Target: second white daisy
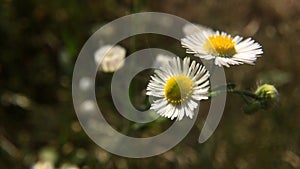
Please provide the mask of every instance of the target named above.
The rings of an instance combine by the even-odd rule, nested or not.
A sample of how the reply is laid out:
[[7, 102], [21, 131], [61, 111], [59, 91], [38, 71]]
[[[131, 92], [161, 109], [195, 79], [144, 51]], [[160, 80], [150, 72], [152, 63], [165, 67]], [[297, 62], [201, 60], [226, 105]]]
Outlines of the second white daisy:
[[209, 87], [209, 74], [205, 67], [194, 61], [190, 64], [190, 58], [186, 58], [182, 61], [179, 57], [175, 57], [166, 65], [155, 71], [155, 75], [151, 77], [151, 79], [147, 87], [147, 95], [152, 96], [154, 99], [150, 109], [155, 111], [162, 116], [173, 119], [181, 120], [185, 116], [186, 116], [192, 119], [194, 115], [194, 112], [198, 105], [199, 100], [208, 99]]
[[212, 32], [208, 31], [204, 31], [199, 33], [194, 34], [182, 39], [181, 42], [183, 47], [187, 48], [187, 53], [191, 53], [201, 58], [208, 60], [214, 59], [215, 64], [221, 67], [222, 66], [230, 67], [230, 65], [237, 65], [245, 63], [253, 65], [257, 58], [263, 53], [261, 45], [250, 38], [243, 40], [243, 38], [239, 36], [233, 37], [224, 32], [218, 32], [220, 31]]

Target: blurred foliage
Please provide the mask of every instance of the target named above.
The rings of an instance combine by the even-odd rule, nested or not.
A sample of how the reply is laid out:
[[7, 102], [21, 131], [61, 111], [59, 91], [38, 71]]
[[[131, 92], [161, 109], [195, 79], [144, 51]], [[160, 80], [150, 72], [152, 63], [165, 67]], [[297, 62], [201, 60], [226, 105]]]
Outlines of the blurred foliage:
[[[54, 162], [56, 167], [70, 163], [85, 169], [92, 168], [117, 168], [121, 169], [134, 168], [236, 168], [240, 169], [251, 168], [300, 168], [300, 110], [299, 105], [300, 95], [299, 80], [300, 48], [300, 1], [294, 0], [272, 0], [268, 1], [252, 0], [239, 1], [235, 0], [229, 0], [225, 2], [218, 0], [164, 0], [160, 1], [118, 0], [89, 0], [85, 1], [75, 0], [58, 1], [32, 0], [1, 0], [0, 11], [0, 151], [0, 168], [28, 168], [38, 160], [50, 159]], [[159, 156], [142, 159], [129, 159], [110, 154], [100, 148], [90, 140], [81, 128], [73, 109], [71, 93], [71, 83], [73, 67], [77, 56], [82, 46], [93, 32], [106, 23], [125, 15], [141, 11], [156, 11], [170, 13], [184, 18], [190, 21], [244, 36], [251, 36], [263, 45], [264, 51], [263, 57], [258, 59], [256, 66], [242, 66], [226, 69], [227, 82], [236, 83], [239, 87], [254, 91], [257, 85], [264, 83], [274, 83], [279, 92], [280, 100], [273, 109], [256, 113], [251, 115], [244, 115], [242, 109], [243, 101], [237, 96], [229, 95], [222, 121], [213, 136], [205, 144], [199, 144], [197, 140], [209, 107], [208, 102], [201, 105], [199, 117], [195, 126], [184, 140], [171, 150]], [[180, 42], [166, 43], [167, 39], [163, 37], [149, 38], [141, 36], [136, 38], [141, 40], [147, 46], [136, 46], [136, 50], [149, 47], [160, 47], [175, 50], [180, 46]], [[170, 125], [171, 121], [161, 121], [161, 125], [153, 124], [145, 127], [133, 125], [133, 136], [138, 132], [143, 132], [142, 136], [154, 135], [163, 131]], [[117, 114], [110, 103], [106, 101], [103, 107], [110, 110], [106, 116], [109, 122], [119, 129], [124, 125], [128, 126], [132, 125]], [[109, 98], [105, 88], [109, 86], [111, 74], [98, 73], [97, 82], [103, 79], [97, 88], [98, 99]], [[122, 45], [133, 52], [130, 40], [123, 40]]]

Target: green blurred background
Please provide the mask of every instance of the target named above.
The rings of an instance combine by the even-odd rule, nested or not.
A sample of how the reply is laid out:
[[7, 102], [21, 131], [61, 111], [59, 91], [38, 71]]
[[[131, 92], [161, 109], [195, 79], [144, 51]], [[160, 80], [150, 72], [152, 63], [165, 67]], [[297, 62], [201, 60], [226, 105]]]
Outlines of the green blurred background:
[[[219, 0], [148, 0], [142, 1], [122, 0], [67, 0], [63, 1], [27, 0], [0, 0], [0, 137], [0, 168], [28, 168], [40, 160], [52, 160], [57, 168], [66, 163], [70, 163], [84, 169], [103, 168], [131, 169], [136, 168], [193, 168], [214, 169], [235, 168], [239, 169], [282, 168], [287, 169], [300, 168], [300, 108], [299, 104], [300, 96], [299, 80], [300, 67], [300, 0], [246, 0], [242, 1], [236, 0], [223, 1]], [[214, 135], [205, 144], [199, 144], [197, 140], [206, 117], [209, 103], [203, 103], [196, 124], [186, 138], [170, 151], [158, 156], [142, 159], [131, 159], [113, 155], [98, 147], [82, 130], [78, 121], [72, 105], [71, 86], [72, 72], [78, 53], [87, 39], [99, 28], [106, 23], [134, 12], [153, 11], [169, 13], [182, 17], [190, 21], [234, 34], [245, 36], [250, 36], [263, 45], [264, 53], [263, 57], [258, 59], [255, 66], [246, 65], [233, 67], [226, 70], [227, 81], [237, 84], [239, 88], [254, 91], [258, 85], [267, 82], [275, 85], [280, 93], [280, 101], [271, 109], [250, 115], [243, 114], [242, 108], [244, 103], [239, 96], [228, 95], [224, 115]], [[174, 41], [171, 45], [166, 37], [153, 36], [139, 36], [133, 40], [147, 43], [141, 43], [133, 49], [129, 40], [120, 43], [127, 49], [127, 55], [139, 49], [151, 47], [159, 47], [177, 51], [180, 46], [180, 42]], [[132, 128], [134, 136], [138, 132], [142, 136], [156, 135], [166, 129], [172, 123], [168, 121], [162, 123], [152, 124], [143, 128]], [[110, 111], [106, 117], [116, 129], [132, 125], [111, 109], [111, 103], [107, 101], [106, 106]], [[96, 90], [99, 99], [110, 97], [104, 87], [108, 87], [110, 82], [111, 74], [99, 73], [96, 78], [102, 83]], [[140, 81], [145, 81], [150, 78], [144, 78]], [[141, 94], [137, 92], [137, 99]], [[139, 86], [135, 88], [145, 88]]]

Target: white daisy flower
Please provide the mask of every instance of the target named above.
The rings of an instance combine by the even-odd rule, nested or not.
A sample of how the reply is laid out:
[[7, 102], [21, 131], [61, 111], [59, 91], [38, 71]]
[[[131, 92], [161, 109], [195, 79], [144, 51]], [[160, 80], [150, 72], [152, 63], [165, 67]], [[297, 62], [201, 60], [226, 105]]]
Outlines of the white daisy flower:
[[185, 24], [182, 29], [182, 30], [185, 35], [186, 36], [191, 35], [197, 33], [199, 33], [203, 31], [211, 32], [215, 32], [212, 29], [202, 25], [189, 23], [187, 24]]
[[221, 67], [222, 66], [230, 67], [230, 65], [238, 65], [246, 63], [253, 65], [257, 58], [263, 53], [261, 45], [250, 38], [243, 40], [243, 38], [239, 36], [232, 37], [232, 36], [224, 32], [215, 31], [215, 32], [204, 31], [199, 33], [188, 36], [182, 39], [181, 42], [183, 47], [187, 48], [187, 53], [191, 53], [201, 58], [208, 60], [214, 59], [215, 64]]
[[174, 57], [169, 63], [159, 69], [155, 70], [155, 75], [150, 77], [151, 79], [147, 87], [147, 95], [153, 96], [153, 102], [150, 108], [155, 111], [162, 116], [173, 119], [182, 120], [185, 115], [190, 118], [193, 118], [195, 109], [198, 107], [198, 100], [208, 99], [209, 85], [209, 74], [205, 67], [194, 61], [190, 64], [190, 58], [186, 58], [182, 61], [179, 57]]
[[99, 63], [101, 60], [100, 66], [100, 70], [102, 70], [104, 72], [114, 72], [121, 68], [124, 64], [126, 52], [125, 48], [122, 47], [117, 45], [115, 46], [110, 45], [106, 45], [104, 46], [103, 46], [96, 51], [94, 55], [95, 61], [97, 63]]

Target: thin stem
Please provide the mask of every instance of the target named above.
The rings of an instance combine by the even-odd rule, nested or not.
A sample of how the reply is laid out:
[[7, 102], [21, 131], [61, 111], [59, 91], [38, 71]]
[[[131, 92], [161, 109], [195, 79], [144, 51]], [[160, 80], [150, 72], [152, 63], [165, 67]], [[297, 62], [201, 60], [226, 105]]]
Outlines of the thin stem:
[[228, 90], [228, 93], [234, 93], [244, 96], [250, 97], [257, 100], [261, 100], [261, 98], [255, 94], [248, 91], [240, 90]]
[[[141, 8], [141, 3], [143, 3], [139, 0], [134, 0], [133, 2], [133, 6], [132, 13], [136, 13], [140, 12]], [[131, 52], [134, 52], [136, 49], [136, 36], [132, 36], [134, 37], [131, 37], [130, 44], [131, 48]], [[133, 32], [137, 32], [136, 31], [138, 24], [136, 20], [133, 20], [133, 30], [134, 28]]]
[[224, 93], [231, 93], [240, 95], [244, 100], [246, 103], [250, 103], [249, 99], [246, 97], [249, 97], [256, 100], [261, 100], [261, 97], [260, 97], [255, 94], [248, 91], [234, 89], [235, 87], [235, 85], [233, 84], [227, 84], [226, 86], [222, 86], [217, 88], [217, 89], [211, 91], [209, 96], [212, 97], [217, 96]]
[[134, 0], [133, 5], [133, 13], [137, 13], [140, 12], [141, 5], [141, 1], [139, 0]]
[[248, 98], [244, 95], [241, 95], [244, 101], [248, 104], [250, 104], [251, 103]]

